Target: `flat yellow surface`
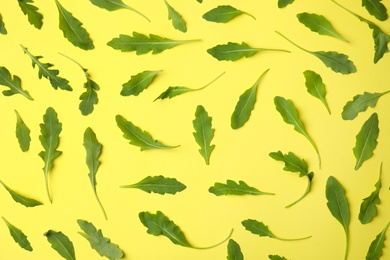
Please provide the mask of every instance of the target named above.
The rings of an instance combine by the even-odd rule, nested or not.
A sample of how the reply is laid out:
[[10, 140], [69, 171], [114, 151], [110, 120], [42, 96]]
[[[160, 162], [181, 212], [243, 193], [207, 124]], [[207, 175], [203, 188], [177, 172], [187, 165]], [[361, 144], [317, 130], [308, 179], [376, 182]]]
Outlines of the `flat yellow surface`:
[[[58, 13], [54, 0], [35, 0], [34, 4], [44, 16], [42, 30], [31, 26], [15, 1], [0, 1], [0, 9], [8, 34], [0, 36], [1, 55], [0, 64], [22, 79], [22, 85], [35, 100], [31, 101], [20, 95], [8, 97], [0, 95], [0, 180], [21, 194], [44, 202], [42, 206], [27, 208], [15, 202], [4, 188], [0, 187], [0, 214], [26, 234], [33, 248], [32, 253], [21, 249], [12, 239], [5, 224], [0, 224], [0, 259], [62, 259], [52, 248], [43, 234], [50, 229], [63, 232], [73, 243], [77, 259], [102, 259], [79, 233], [78, 218], [90, 221], [123, 250], [126, 259], [140, 260], [149, 259], [176, 260], [227, 259], [227, 242], [213, 249], [197, 250], [173, 244], [168, 238], [149, 235], [137, 216], [140, 212], [161, 211], [178, 225], [194, 246], [208, 246], [223, 240], [233, 228], [232, 238], [240, 245], [245, 259], [267, 259], [270, 254], [283, 256], [293, 260], [317, 260], [344, 259], [345, 237], [342, 226], [331, 214], [326, 206], [325, 187], [328, 176], [335, 176], [346, 190], [351, 212], [349, 254], [348, 259], [364, 259], [370, 244], [390, 220], [389, 172], [390, 124], [389, 96], [382, 96], [375, 108], [370, 108], [352, 121], [344, 121], [340, 116], [345, 103], [363, 92], [382, 92], [390, 89], [390, 54], [386, 54], [377, 64], [373, 64], [374, 44], [369, 27], [330, 1], [297, 0], [286, 8], [278, 9], [276, 1], [220, 1], [172, 0], [168, 1], [186, 20], [188, 28], [186, 33], [175, 30], [169, 20], [164, 0], [123, 1], [151, 18], [151, 23], [129, 10], [106, 11], [95, 6], [88, 0], [60, 0], [61, 4], [82, 22], [94, 42], [95, 50], [85, 51], [73, 46], [58, 27]], [[37, 155], [43, 149], [39, 140], [41, 119], [49, 106], [54, 108], [63, 127], [58, 150], [64, 153], [54, 161], [49, 183], [54, 203], [49, 202], [45, 189], [42, 159]], [[124, 53], [107, 46], [107, 42], [121, 34], [131, 35], [134, 31], [145, 34], [154, 34], [177, 40], [198, 39], [202, 40], [181, 45], [156, 55], [148, 54], [138, 56], [133, 52]], [[352, 150], [355, 145], [355, 137], [363, 124], [374, 111], [378, 113], [380, 133], [374, 154], [358, 171], [354, 170], [355, 160]], [[108, 221], [104, 217], [95, 199], [89, 180], [83, 144], [83, 133], [87, 127], [92, 127], [103, 146], [101, 165], [97, 173], [97, 192], [107, 212]], [[118, 113], [167, 145], [181, 145], [176, 149], [141, 151], [124, 139], [114, 120]], [[211, 117], [215, 135], [212, 142], [215, 146], [210, 165], [206, 165], [192, 134], [195, 109], [201, 104]], [[283, 163], [274, 161], [268, 154], [279, 150], [285, 153], [291, 151], [307, 161], [310, 169], [315, 173], [311, 192], [302, 201], [290, 208], [284, 207], [303, 194], [307, 181], [294, 173], [283, 171]], [[264, 52], [233, 62], [215, 60], [205, 50], [230, 41], [249, 44], [254, 47], [287, 49], [292, 53]], [[315, 152], [308, 141], [282, 120], [272, 101], [276, 95], [293, 101], [307, 130], [320, 150], [323, 166], [319, 169]], [[336, 74], [315, 57], [295, 47], [274, 32], [279, 31], [306, 49], [313, 51], [335, 51], [347, 54], [356, 66], [358, 72], [348, 75]], [[256, 104], [250, 119], [240, 130], [230, 128], [230, 118], [240, 95], [253, 84], [266, 69], [270, 69], [260, 84]], [[135, 183], [148, 176], [156, 175], [176, 178], [188, 187], [175, 195], [148, 194], [140, 190], [118, 188], [122, 185]], [[80, 68], [58, 53], [69, 56], [88, 69], [92, 79], [100, 85], [99, 102], [91, 116], [82, 116], [78, 108], [85, 78]], [[54, 90], [46, 78], [38, 79], [38, 69], [31, 66], [31, 61], [19, 45], [26, 46], [33, 55], [43, 55], [42, 62], [52, 63], [62, 76], [70, 81], [73, 91]], [[325, 16], [350, 43], [314, 33], [299, 22], [295, 15], [302, 12], [317, 13]], [[263, 191], [274, 192], [275, 196], [215, 196], [207, 191], [216, 182], [224, 183], [229, 179], [244, 182]], [[360, 203], [372, 192], [377, 181], [381, 161], [383, 165], [381, 197], [377, 215], [371, 223], [364, 225], [358, 220]], [[138, 96], [120, 96], [122, 85], [134, 75], [145, 70], [162, 70], [150, 86]], [[225, 25], [204, 21], [201, 15], [220, 4], [228, 4], [253, 15], [257, 20], [243, 14]], [[326, 86], [328, 103], [332, 112], [330, 116], [321, 102], [307, 93], [303, 73], [310, 69], [321, 75]], [[247, 219], [255, 219], [264, 223], [278, 236], [285, 238], [312, 237], [301, 241], [282, 241], [250, 234], [240, 223]], [[223, 72], [223, 76], [206, 89], [165, 100], [152, 101], [169, 86], [201, 87]], [[16, 119], [14, 110], [18, 111], [30, 129], [32, 141], [29, 151], [24, 153], [20, 150], [15, 134]], [[340, 0], [341, 4], [379, 25], [386, 33], [390, 34], [390, 21], [380, 22], [368, 14], [359, 2]], [[388, 240], [381, 259], [390, 259]]]

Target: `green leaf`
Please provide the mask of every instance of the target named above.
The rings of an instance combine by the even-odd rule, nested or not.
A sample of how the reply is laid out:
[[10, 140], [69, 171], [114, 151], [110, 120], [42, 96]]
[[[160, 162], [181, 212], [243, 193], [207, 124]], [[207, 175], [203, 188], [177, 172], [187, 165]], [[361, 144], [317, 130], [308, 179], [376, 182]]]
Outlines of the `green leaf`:
[[27, 15], [29, 23], [38, 29], [42, 29], [41, 28], [43, 24], [42, 19], [43, 21], [43, 15], [37, 11], [40, 10], [35, 6], [31, 4], [35, 2], [32, 0], [18, 0], [18, 2], [19, 6], [24, 14], [25, 15]]
[[247, 89], [239, 98], [234, 111], [231, 116], [231, 125], [232, 129], [237, 129], [242, 127], [249, 119], [251, 115], [251, 113], [254, 108], [257, 98], [257, 90], [260, 82], [263, 77], [269, 70], [268, 68], [258, 79], [251, 88]]
[[381, 21], [384, 21], [388, 19], [387, 11], [386, 7], [381, 3], [381, 0], [362, 0], [362, 6], [366, 8], [368, 12], [372, 15], [377, 19]]
[[125, 35], [121, 34], [118, 38], [114, 38], [106, 44], [117, 50], [121, 50], [123, 52], [129, 52], [136, 51], [136, 54], [139, 55], [145, 54], [152, 51], [152, 54], [157, 54], [162, 52], [166, 50], [185, 43], [196, 41], [199, 40], [174, 40], [166, 38], [153, 34], [149, 34], [149, 37], [143, 34], [138, 33], [133, 31], [133, 36]]
[[270, 255], [268, 256], [270, 260], [288, 260], [284, 257], [283, 257], [276, 255]]
[[199, 152], [205, 160], [206, 165], [210, 165], [210, 156], [216, 145], [210, 145], [212, 140], [214, 136], [215, 129], [212, 128], [212, 118], [208, 116], [208, 114], [204, 107], [198, 104], [195, 114], [195, 118], [193, 121], [193, 126], [195, 130], [193, 133], [195, 140], [200, 147]]
[[376, 184], [375, 185], [375, 189], [367, 198], [363, 199], [363, 202], [361, 203], [359, 215], [359, 219], [362, 224], [366, 224], [372, 221], [373, 218], [377, 215], [377, 211], [376, 207], [380, 202], [379, 194], [381, 186], [381, 185], [382, 163], [380, 166], [379, 178]]
[[279, 8], [283, 8], [290, 4], [294, 2], [294, 0], [278, 0], [278, 6]]
[[243, 11], [236, 9], [236, 8], [229, 5], [221, 5], [205, 13], [202, 17], [206, 20], [211, 22], [222, 23], [226, 23], [238, 16], [245, 14], [253, 18], [253, 19], [257, 19], [255, 17]]
[[107, 219], [107, 216], [103, 206], [97, 194], [96, 188], [97, 184], [96, 176], [100, 163], [99, 158], [101, 154], [102, 146], [98, 141], [96, 135], [93, 130], [89, 127], [85, 130], [84, 135], [84, 142], [83, 144], [85, 148], [86, 152], [86, 163], [88, 167], [89, 171], [88, 175], [92, 186], [95, 197], [104, 215], [105, 219]]
[[21, 80], [18, 76], [14, 75], [13, 78], [7, 68], [3, 67], [0, 67], [0, 85], [2, 85], [11, 88], [8, 90], [6, 90], [1, 93], [6, 96], [11, 96], [15, 94], [21, 94], [30, 100], [34, 100], [33, 99], [26, 90], [23, 90], [21, 84]]
[[50, 230], [45, 233], [44, 234], [51, 245], [51, 247], [57, 251], [62, 257], [68, 260], [74, 260], [76, 259], [73, 244], [66, 235], [61, 232], [56, 232], [52, 230]]
[[36, 200], [29, 198], [26, 197], [16, 192], [10, 188], [1, 181], [0, 182], [4, 187], [10, 194], [14, 200], [14, 201], [23, 205], [27, 207], [33, 207], [37, 206], [42, 205], [42, 203]]
[[174, 28], [182, 32], [186, 32], [187, 30], [186, 22], [185, 21], [179, 13], [165, 0], [164, 0], [166, 7], [167, 5], [168, 13], [168, 19], [171, 20]]
[[57, 6], [59, 14], [59, 27], [63, 32], [65, 38], [75, 46], [80, 48], [84, 50], [90, 50], [94, 48], [92, 41], [89, 36], [88, 32], [82, 27], [83, 24], [61, 5], [58, 0], [54, 0]]
[[19, 229], [10, 223], [3, 217], [2, 218], [6, 224], [9, 230], [10, 234], [13, 238], [16, 243], [19, 244], [20, 247], [28, 251], [33, 251], [33, 249], [26, 235]]
[[385, 227], [382, 232], [377, 235], [370, 245], [369, 249], [366, 256], [366, 260], [379, 260], [381, 255], [382, 255], [382, 251], [384, 247], [385, 235], [385, 234], [390, 223], [388, 223]]
[[25, 47], [21, 46], [25, 54], [27, 54], [31, 59], [33, 68], [38, 67], [39, 71], [38, 72], [38, 76], [40, 80], [43, 77], [47, 78], [50, 82], [53, 88], [57, 90], [58, 88], [69, 91], [73, 91], [72, 90], [71, 86], [67, 83], [69, 83], [69, 81], [65, 79], [58, 76], [59, 72], [60, 71], [56, 70], [49, 69], [54, 65], [50, 63], [41, 63], [39, 60], [44, 57], [40, 56], [33, 56]]
[[306, 12], [302, 13], [297, 14], [297, 17], [300, 22], [312, 31], [317, 33], [321, 35], [325, 35], [337, 38], [343, 41], [348, 42], [348, 41], [339, 34], [334, 28], [331, 24], [324, 16], [315, 14], [310, 14]]
[[263, 223], [253, 219], [248, 219], [241, 222], [241, 223], [245, 228], [247, 230], [253, 234], [257, 235], [261, 237], [268, 237], [279, 240], [288, 241], [302, 240], [310, 238], [311, 236], [300, 238], [289, 239], [281, 238], [272, 233], [269, 229], [268, 226]]
[[390, 93], [390, 90], [385, 92], [379, 93], [373, 93], [365, 92], [361, 94], [354, 96], [352, 101], [348, 101], [344, 107], [343, 110], [342, 114], [342, 118], [345, 120], [353, 120], [357, 116], [359, 112], [363, 112], [367, 110], [368, 107], [375, 107], [380, 97], [381, 97], [386, 94]]
[[220, 61], [224, 60], [229, 61], [235, 61], [239, 59], [244, 57], [248, 58], [259, 52], [264, 51], [273, 51], [290, 52], [288, 51], [279, 49], [257, 48], [253, 48], [246, 43], [244, 42], [240, 43], [242, 44], [231, 42], [226, 43], [228, 44], [217, 45], [207, 50], [208, 53], [215, 58]]
[[327, 181], [326, 186], [326, 190], [327, 206], [332, 215], [338, 220], [343, 227], [345, 232], [346, 237], [346, 241], [345, 260], [347, 259], [348, 252], [349, 230], [350, 215], [349, 206], [345, 192], [344, 188], [342, 186], [334, 176], [330, 176]]
[[5, 25], [3, 21], [3, 19], [0, 13], [0, 33], [4, 35], [8, 34], [7, 33], [7, 29], [6, 31]]
[[145, 150], [154, 149], [166, 149], [175, 148], [179, 146], [168, 146], [158, 141], [153, 139], [151, 135], [147, 132], [142, 130], [129, 121], [128, 121], [123, 117], [121, 115], [117, 115], [116, 118], [117, 126], [121, 129], [123, 133], [123, 137], [129, 140], [130, 140], [130, 144], [140, 147], [141, 151]]
[[306, 80], [305, 84], [308, 92], [313, 96], [319, 99], [323, 103], [327, 110], [330, 115], [332, 113], [331, 112], [326, 100], [326, 91], [325, 86], [320, 75], [315, 72], [310, 70], [305, 70], [304, 75]]
[[166, 194], [175, 194], [184, 190], [186, 187], [184, 184], [178, 181], [174, 178], [167, 178], [161, 175], [157, 176], [149, 176], [134, 184], [121, 186], [121, 188], [136, 188], [144, 191], [148, 193], [152, 193], [152, 192], [163, 195]]
[[133, 76], [131, 76], [131, 79], [126, 83], [122, 85], [123, 87], [120, 94], [123, 96], [128, 96], [132, 95], [137, 96], [144, 90], [149, 87], [152, 82], [159, 72], [163, 71], [161, 70], [157, 70], [155, 71], [144, 71]]
[[161, 235], [166, 237], [170, 239], [174, 244], [186, 247], [198, 249], [207, 249], [215, 247], [221, 244], [230, 238], [232, 232], [230, 232], [229, 236], [222, 241], [214, 245], [206, 247], [196, 247], [190, 244], [181, 230], [179, 226], [178, 226], [165, 215], [160, 211], [158, 211], [154, 214], [147, 212], [139, 212], [139, 218], [141, 222], [147, 229], [147, 233], [155, 236], [159, 236]]
[[145, 15], [123, 3], [123, 1], [119, 0], [90, 0], [92, 4], [101, 8], [105, 9], [109, 11], [114, 11], [120, 9], [126, 9], [136, 13], [141, 16], [145, 18], [146, 20], [150, 22], [149, 17], [148, 19]]
[[263, 192], [253, 187], [248, 186], [244, 181], [239, 181], [239, 183], [237, 183], [232, 180], [227, 180], [226, 184], [216, 182], [213, 186], [209, 188], [209, 192], [215, 194], [216, 196], [229, 195], [274, 195], [273, 193]]
[[39, 153], [40, 158], [41, 157], [45, 164], [43, 168], [45, 179], [47, 193], [50, 201], [52, 204], [52, 199], [49, 188], [49, 174], [53, 166], [53, 162], [62, 152], [57, 150], [59, 143], [59, 136], [62, 130], [62, 124], [58, 120], [56, 111], [53, 108], [49, 107], [46, 111], [45, 115], [43, 117], [43, 124], [40, 124], [40, 129], [42, 135], [38, 136], [44, 150]]
[[124, 255], [120, 248], [115, 244], [111, 242], [109, 238], [104, 237], [102, 231], [99, 229], [98, 231], [93, 224], [87, 221], [79, 219], [77, 222], [80, 227], [85, 233], [79, 232], [80, 234], [90, 242], [91, 248], [97, 251], [100, 256], [104, 256], [111, 260], [117, 259], [121, 259]]
[[20, 116], [19, 113], [15, 110], [16, 115], [17, 119], [16, 130], [16, 136], [18, 140], [19, 144], [20, 147], [23, 152], [26, 152], [29, 148], [31, 139], [30, 136], [30, 131], [29, 129]]
[[373, 113], [367, 121], [363, 125], [356, 137], [356, 143], [354, 149], [353, 147], [353, 152], [356, 159], [355, 170], [359, 169], [363, 163], [365, 161], [373, 156], [373, 152], [376, 147], [377, 143], [377, 139], [379, 134], [379, 130], [378, 126], [379, 122], [377, 113]]
[[289, 124], [293, 125], [295, 130], [299, 133], [303, 135], [311, 144], [315, 150], [317, 154], [319, 165], [320, 167], [321, 163], [321, 159], [318, 148], [317, 147], [312, 139], [308, 134], [303, 124], [303, 123], [299, 117], [298, 112], [291, 100], [287, 100], [282, 97], [277, 96], [274, 98], [274, 102], [276, 106], [276, 108], [283, 118], [284, 121]]
[[227, 260], [244, 260], [244, 257], [241, 251], [241, 249], [238, 243], [232, 239], [230, 239], [228, 243], [228, 253]]

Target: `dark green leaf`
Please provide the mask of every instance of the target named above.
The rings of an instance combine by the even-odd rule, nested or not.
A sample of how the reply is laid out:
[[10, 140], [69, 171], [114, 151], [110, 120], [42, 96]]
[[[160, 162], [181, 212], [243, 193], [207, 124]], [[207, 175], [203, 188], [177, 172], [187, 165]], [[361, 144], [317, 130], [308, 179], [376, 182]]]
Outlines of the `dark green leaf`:
[[283, 8], [290, 4], [294, 2], [294, 0], [278, 0], [278, 6], [279, 8]]
[[10, 234], [13, 238], [15, 242], [19, 244], [20, 247], [28, 251], [33, 251], [33, 247], [32, 249], [30, 242], [28, 240], [26, 235], [19, 229], [10, 223], [3, 217], [2, 218], [6, 224], [9, 230]]
[[117, 259], [121, 259], [124, 255], [120, 248], [115, 244], [111, 242], [109, 238], [104, 237], [102, 231], [99, 229], [98, 231], [93, 224], [87, 221], [79, 219], [77, 222], [80, 227], [85, 233], [79, 232], [82, 236], [88, 240], [92, 248], [97, 251], [100, 256], [104, 256], [112, 260]]
[[145, 15], [123, 3], [123, 1], [119, 0], [90, 0], [92, 4], [101, 8], [105, 9], [109, 11], [114, 11], [120, 9], [127, 9], [136, 13], [143, 17], [150, 22], [150, 21]]
[[151, 149], [166, 149], [175, 148], [179, 146], [168, 146], [158, 141], [153, 139], [151, 135], [147, 132], [142, 130], [129, 121], [128, 121], [123, 117], [117, 114], [116, 118], [117, 126], [121, 129], [123, 133], [123, 137], [129, 140], [130, 140], [130, 144], [140, 147], [141, 151]]
[[373, 156], [373, 152], [378, 144], [377, 140], [379, 133], [379, 128], [378, 126], [379, 122], [377, 113], [373, 113], [367, 121], [363, 125], [356, 137], [356, 143], [354, 149], [353, 147], [353, 152], [356, 159], [355, 170], [359, 169], [363, 163], [365, 161]]
[[159, 175], [161, 176], [149, 176], [145, 178], [137, 183], [134, 184], [121, 186], [121, 188], [136, 188], [144, 191], [148, 193], [154, 192], [162, 195], [167, 194], [175, 194], [178, 192], [182, 191], [187, 188], [184, 184], [178, 181], [174, 178], [167, 178], [163, 176]]
[[44, 234], [51, 245], [53, 249], [54, 249], [64, 258], [68, 260], [74, 260], [76, 259], [73, 244], [66, 235], [61, 232], [57, 232], [50, 230]]
[[381, 0], [362, 0], [362, 6], [364, 6], [370, 14], [374, 16], [377, 19], [381, 21], [384, 21], [388, 19], [387, 11], [386, 7], [381, 3]]
[[0, 67], [0, 85], [2, 85], [11, 88], [8, 90], [6, 90], [1, 93], [6, 96], [11, 96], [15, 94], [21, 94], [30, 100], [34, 100], [33, 99], [26, 90], [23, 90], [21, 84], [21, 80], [18, 76], [14, 75], [13, 78], [7, 68], [3, 67]]
[[14, 200], [14, 201], [23, 205], [27, 207], [33, 207], [37, 206], [42, 205], [42, 203], [36, 200], [29, 198], [26, 197], [16, 192], [7, 186], [1, 181], [0, 182], [4, 187], [10, 194]]
[[363, 112], [367, 110], [368, 107], [375, 107], [379, 99], [379, 98], [388, 93], [390, 93], [390, 90], [385, 92], [379, 93], [373, 93], [365, 92], [361, 94], [354, 96], [353, 100], [347, 102], [343, 109], [342, 116], [343, 120], [352, 120], [357, 116], [359, 112]]
[[19, 6], [24, 14], [27, 15], [29, 23], [38, 29], [41, 29], [43, 22], [42, 23], [43, 17], [43, 15], [42, 14], [38, 12], [38, 8], [35, 6], [31, 4], [34, 3], [33, 0], [18, 0], [18, 2]]
[[94, 48], [92, 41], [89, 36], [88, 32], [82, 27], [83, 24], [61, 5], [58, 0], [55, 0], [58, 9], [59, 15], [59, 27], [63, 32], [65, 38], [75, 46], [85, 50], [90, 50]]
[[382, 254], [382, 251], [384, 247], [385, 235], [385, 234], [390, 223], [388, 223], [385, 227], [382, 232], [378, 234], [376, 238], [374, 239], [370, 245], [369, 249], [366, 256], [366, 260], [379, 260]]
[[133, 76], [131, 76], [131, 79], [126, 83], [121, 86], [123, 86], [122, 90], [120, 94], [123, 96], [127, 96], [132, 95], [137, 96], [144, 90], [149, 87], [149, 86], [157, 75], [158, 73], [162, 71], [163, 70], [157, 70], [155, 71], [144, 71]]
[[16, 136], [18, 140], [20, 147], [23, 152], [26, 152], [29, 148], [31, 139], [30, 136], [30, 131], [29, 129], [22, 119], [17, 111], [15, 110], [16, 115], [17, 119], [16, 130]]
[[253, 187], [248, 186], [244, 181], [239, 181], [239, 183], [237, 183], [232, 180], [227, 180], [226, 184], [216, 182], [213, 186], [209, 188], [209, 192], [215, 194], [216, 196], [227, 195], [274, 195], [273, 193], [263, 192]]
[[198, 104], [195, 114], [195, 118], [193, 121], [193, 126], [195, 130], [193, 133], [195, 140], [200, 147], [199, 152], [205, 160], [205, 162], [208, 166], [210, 163], [210, 156], [216, 145], [210, 145], [212, 140], [214, 136], [215, 129], [212, 128], [212, 118], [208, 116], [208, 114], [204, 107]]
[[202, 3], [203, 0], [196, 0], [200, 3]]
[[270, 255], [268, 256], [270, 260], [288, 260], [284, 257], [283, 257], [276, 255]]
[[165, 0], [164, 0], [166, 7], [167, 5], [168, 13], [168, 19], [171, 20], [174, 28], [182, 32], [186, 32], [187, 30], [186, 23], [180, 14]]
[[0, 13], [0, 33], [6, 35], [7, 33], [7, 29], [6, 31], [5, 25], [3, 21], [3, 19]]
[[241, 249], [238, 243], [232, 239], [230, 239], [228, 243], [228, 253], [227, 260], [244, 260], [244, 257], [241, 251]]
[[226, 23], [238, 16], [244, 14], [248, 15], [254, 19], [256, 18], [247, 13], [237, 9], [236, 8], [229, 5], [221, 5], [205, 13], [202, 17], [206, 20], [211, 22], [222, 23]]
[[305, 84], [307, 88], [307, 91], [313, 96], [321, 100], [321, 101], [325, 106], [329, 114], [331, 114], [330, 109], [327, 103], [326, 98], [326, 91], [325, 86], [320, 75], [310, 70], [305, 70], [304, 75], [306, 80]]

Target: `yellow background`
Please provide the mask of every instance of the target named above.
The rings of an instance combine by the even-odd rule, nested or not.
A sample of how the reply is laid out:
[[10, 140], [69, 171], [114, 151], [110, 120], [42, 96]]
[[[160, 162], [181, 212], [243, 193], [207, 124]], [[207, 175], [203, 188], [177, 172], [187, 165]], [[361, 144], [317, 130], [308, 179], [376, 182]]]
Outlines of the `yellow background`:
[[[325, 186], [328, 176], [335, 176], [346, 190], [351, 212], [349, 259], [364, 259], [371, 242], [390, 220], [389, 178], [389, 149], [390, 145], [389, 96], [383, 96], [375, 108], [361, 114], [353, 121], [342, 121], [341, 112], [346, 102], [365, 91], [381, 92], [389, 89], [390, 54], [386, 54], [377, 64], [373, 63], [374, 45], [369, 27], [330, 1], [299, 0], [283, 9], [277, 8], [277, 1], [223, 1], [169, 0], [170, 4], [183, 15], [188, 27], [186, 34], [175, 30], [167, 17], [167, 10], [163, 1], [123, 1], [151, 18], [151, 23], [127, 10], [109, 12], [93, 5], [87, 0], [60, 0], [61, 4], [84, 24], [96, 47], [89, 51], [79, 49], [66, 40], [58, 26], [58, 12], [54, 1], [35, 0], [34, 4], [44, 16], [42, 29], [38, 30], [29, 24], [15, 0], [0, 2], [0, 11], [9, 34], [0, 36], [1, 56], [0, 65], [22, 78], [22, 85], [35, 100], [31, 101], [20, 95], [10, 97], [0, 96], [0, 179], [14, 190], [43, 202], [43, 206], [28, 208], [14, 202], [5, 189], [0, 189], [0, 214], [26, 234], [34, 248], [33, 252], [24, 251], [13, 240], [5, 224], [0, 224], [0, 259], [61, 259], [60, 254], [53, 250], [43, 234], [50, 229], [64, 232], [74, 244], [77, 259], [101, 259], [79, 232], [76, 219], [89, 220], [124, 251], [126, 259], [227, 259], [227, 243], [208, 250], [191, 249], [172, 244], [167, 238], [148, 235], [137, 214], [142, 211], [162, 211], [181, 228], [190, 242], [197, 246], [207, 246], [222, 240], [234, 228], [232, 239], [239, 243], [245, 259], [268, 259], [268, 254], [276, 254], [291, 259], [344, 259], [345, 238], [343, 229], [326, 207]], [[64, 153], [54, 161], [54, 167], [50, 174], [50, 185], [54, 202], [49, 204], [44, 185], [43, 162], [37, 154], [43, 149], [38, 139], [43, 115], [49, 106], [54, 107], [63, 126], [58, 150]], [[157, 55], [149, 54], [138, 56], [133, 52], [123, 53], [107, 46], [107, 42], [121, 34], [131, 35], [133, 31], [145, 34], [150, 33], [177, 40], [198, 39], [202, 41], [180, 45]], [[355, 159], [352, 152], [356, 135], [365, 121], [374, 111], [378, 113], [380, 132], [374, 155], [358, 171], [354, 171]], [[105, 220], [94, 197], [87, 173], [82, 135], [87, 127], [92, 127], [103, 146], [101, 165], [97, 174], [97, 191], [109, 218]], [[181, 147], [172, 150], [141, 151], [124, 139], [114, 120], [118, 113], [164, 143]], [[287, 210], [285, 206], [303, 193], [307, 180], [298, 178], [298, 174], [283, 171], [283, 163], [274, 161], [268, 154], [280, 150], [284, 153], [291, 151], [306, 160], [315, 174], [311, 191], [305, 199]], [[215, 134], [212, 142], [216, 147], [211, 156], [211, 165], [207, 166], [198, 152], [199, 148], [192, 135], [194, 115], [197, 105], [203, 105], [211, 117]], [[229, 42], [245, 42], [254, 47], [287, 49], [292, 53], [265, 52], [233, 62], [218, 61], [205, 52], [208, 48]], [[273, 103], [274, 96], [281, 96], [294, 102], [309, 133], [319, 148], [322, 158], [322, 169], [318, 168], [316, 154], [308, 141], [282, 120]], [[332, 50], [347, 54], [357, 67], [357, 73], [346, 75], [334, 73], [315, 57], [298, 49], [274, 32], [279, 31], [303, 47], [313, 51]], [[251, 86], [265, 69], [270, 69], [259, 86], [256, 106], [248, 123], [239, 130], [231, 130], [230, 118], [239, 96]], [[149, 175], [162, 175], [176, 178], [188, 187], [176, 195], [149, 194], [135, 189], [120, 189], [120, 185], [135, 183]], [[38, 70], [32, 68], [30, 58], [21, 50], [20, 43], [34, 55], [44, 57], [41, 61], [55, 64], [60, 76], [69, 80], [74, 92], [54, 90], [47, 79], [38, 79]], [[98, 104], [90, 116], [82, 116], [78, 108], [85, 78], [79, 67], [59, 54], [59, 52], [77, 60], [100, 86]], [[242, 180], [263, 191], [274, 192], [276, 196], [215, 196], [207, 191], [216, 182], [226, 182], [227, 179]], [[350, 43], [314, 33], [299, 23], [295, 15], [302, 12], [317, 13], [325, 16]], [[362, 225], [358, 219], [360, 202], [374, 190], [381, 161], [383, 165], [381, 197], [378, 214], [370, 224]], [[119, 93], [130, 77], [145, 70], [162, 70], [151, 86], [138, 96], [123, 97]], [[228, 4], [254, 15], [256, 19], [243, 15], [226, 24], [210, 23], [201, 18], [204, 13], [220, 4]], [[304, 70], [313, 70], [321, 75], [326, 86], [327, 98], [332, 114], [328, 114], [322, 103], [307, 93], [303, 74]], [[313, 236], [303, 241], [287, 242], [256, 236], [245, 230], [240, 222], [249, 218], [264, 222], [278, 236], [288, 238]], [[224, 76], [204, 90], [187, 94], [168, 100], [152, 101], [168, 87], [176, 85], [199, 88], [224, 71]], [[22, 153], [15, 137], [16, 109], [31, 130], [32, 141], [29, 152]], [[368, 14], [358, 1], [339, 0], [341, 4], [379, 25], [386, 33], [390, 34], [390, 21], [380, 22]], [[382, 259], [390, 259], [389, 242], [386, 246]]]

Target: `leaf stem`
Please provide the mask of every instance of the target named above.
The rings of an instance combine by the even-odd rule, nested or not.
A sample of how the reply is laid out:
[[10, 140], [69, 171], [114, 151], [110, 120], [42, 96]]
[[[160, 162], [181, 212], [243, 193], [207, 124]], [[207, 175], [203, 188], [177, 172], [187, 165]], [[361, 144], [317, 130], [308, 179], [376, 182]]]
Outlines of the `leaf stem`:
[[311, 180], [309, 176], [307, 175], [306, 174], [307, 180], [307, 186], [305, 192], [296, 200], [290, 204], [284, 207], [287, 208], [288, 208], [294, 205], [300, 201], [310, 192], [311, 186]]
[[45, 167], [45, 184], [48, 197], [51, 204], [53, 203], [49, 188], [48, 173], [47, 171], [46, 173], [46, 165]]
[[312, 52], [308, 50], [303, 48], [292, 41], [285, 36], [281, 33], [277, 31], [274, 31], [281, 36], [295, 46], [300, 49], [306, 52], [311, 53], [312, 53]]
[[242, 13], [247, 15], [254, 19], [255, 20], [257, 19], [251, 14], [246, 12], [242, 12]]
[[108, 221], [108, 218], [105, 210], [95, 190], [94, 194], [97, 201], [102, 211], [106, 221], [107, 219]]
[[227, 72], [224, 72], [222, 73], [211, 81], [202, 87], [197, 89], [194, 89], [194, 91], [196, 90], [200, 90], [204, 89], [213, 83], [225, 74]]
[[312, 237], [313, 236], [310, 236], [299, 238], [288, 239], [284, 238], [280, 238], [275, 236], [276, 239], [283, 241], [295, 241], [308, 239]]
[[208, 249], [213, 248], [227, 241], [231, 236], [233, 232], [233, 229], [231, 229], [231, 230], [227, 237], [225, 238], [221, 241], [211, 246], [203, 247], [198, 247], [192, 246], [192, 248], [197, 249]]
[[151, 20], [145, 15], [135, 9], [130, 7], [126, 5], [124, 5], [125, 8], [138, 14], [143, 17], [149, 22], [151, 22]]
[[82, 66], [80, 63], [66, 55], [62, 54], [63, 53], [58, 52], [59, 54], [68, 59], [72, 61], [80, 67], [83, 71], [87, 79], [88, 77], [89, 79], [89, 73], [86, 71], [88, 70], [83, 67]]

